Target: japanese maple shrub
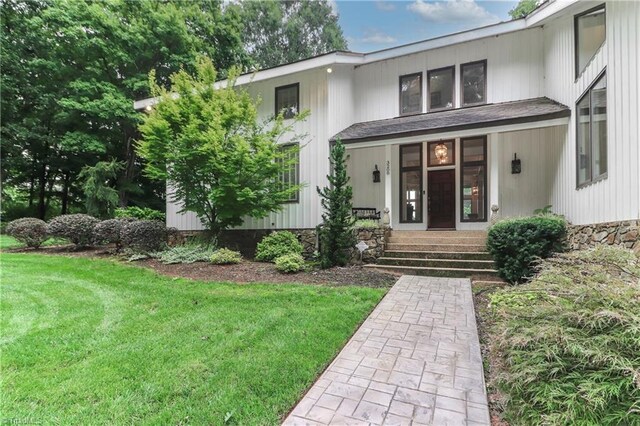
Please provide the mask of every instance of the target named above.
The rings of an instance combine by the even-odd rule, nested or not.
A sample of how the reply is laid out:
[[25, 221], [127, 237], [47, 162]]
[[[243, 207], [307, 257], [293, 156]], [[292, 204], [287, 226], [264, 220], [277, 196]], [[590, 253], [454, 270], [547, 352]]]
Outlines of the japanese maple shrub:
[[[145, 172], [153, 179], [169, 182], [169, 196], [182, 206], [182, 211], [193, 211], [210, 231], [215, 243], [221, 231], [231, 227], [241, 225], [244, 217], [261, 218], [279, 209], [300, 189], [300, 185], [282, 185], [281, 178], [297, 163], [297, 155], [291, 155], [291, 150], [298, 150], [301, 138], [293, 133], [293, 126], [307, 116], [306, 111], [285, 122], [282, 113], [266, 123], [257, 119], [257, 101], [253, 100], [244, 87], [234, 87], [238, 70], [231, 70], [225, 83], [216, 83], [217, 75], [211, 60], [202, 58], [198, 60], [196, 77], [182, 70], [171, 77], [172, 86], [170, 91], [157, 85], [152, 71], [150, 78], [152, 94], [161, 100], [144, 118], [140, 130], [143, 136], [138, 146], [138, 152], [145, 161]], [[281, 149], [280, 139], [286, 135], [286, 143], [292, 143], [291, 148], [286, 150]]]

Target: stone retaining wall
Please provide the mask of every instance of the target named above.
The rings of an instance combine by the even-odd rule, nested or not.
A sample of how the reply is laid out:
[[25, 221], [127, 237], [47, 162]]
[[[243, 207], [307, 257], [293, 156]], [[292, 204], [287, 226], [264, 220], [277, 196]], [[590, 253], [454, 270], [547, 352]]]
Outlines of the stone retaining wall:
[[595, 246], [596, 244], [617, 245], [632, 249], [640, 254], [640, 221], [623, 221], [621, 222], [612, 222], [584, 225], [569, 225], [568, 230], [568, 241], [570, 249], [574, 250], [585, 249]]
[[[266, 235], [277, 230], [225, 230], [220, 237], [220, 245], [230, 249], [240, 251], [244, 257], [251, 258], [255, 257], [255, 251], [257, 243]], [[356, 236], [356, 242], [364, 241], [369, 247], [362, 253], [362, 261], [365, 263], [375, 263], [377, 259], [382, 256], [389, 233], [389, 228], [377, 228], [371, 229], [361, 228], [355, 230]], [[317, 233], [315, 229], [286, 229], [295, 234], [303, 245], [303, 255], [307, 258], [311, 258], [318, 249], [318, 244]], [[205, 231], [180, 231], [180, 235], [185, 238], [206, 234]], [[352, 263], [360, 263], [360, 255], [358, 250], [354, 248], [352, 251]]]

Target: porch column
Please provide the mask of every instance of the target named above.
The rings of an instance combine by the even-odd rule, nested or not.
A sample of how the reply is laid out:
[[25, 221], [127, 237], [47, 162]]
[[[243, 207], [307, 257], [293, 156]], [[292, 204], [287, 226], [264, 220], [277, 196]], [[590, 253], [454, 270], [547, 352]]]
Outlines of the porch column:
[[392, 158], [392, 149], [391, 145], [385, 145], [385, 152], [384, 177], [385, 187], [384, 208], [389, 208], [390, 227], [393, 223], [393, 216], [394, 212], [392, 199], [393, 195], [392, 189], [393, 185], [393, 171], [391, 170]]
[[[492, 206], [497, 206], [501, 209], [499, 195], [500, 195], [499, 188], [499, 174], [500, 162], [499, 141], [500, 137], [499, 133], [491, 133], [488, 135], [489, 153], [489, 200], [488, 213], [490, 219], [494, 214], [492, 211]], [[500, 217], [500, 211], [496, 212]]]

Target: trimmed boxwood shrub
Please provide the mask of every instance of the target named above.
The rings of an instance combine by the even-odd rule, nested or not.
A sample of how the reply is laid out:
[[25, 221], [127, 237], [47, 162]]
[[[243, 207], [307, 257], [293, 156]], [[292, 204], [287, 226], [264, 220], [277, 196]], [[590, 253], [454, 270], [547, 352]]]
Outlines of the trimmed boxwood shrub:
[[292, 253], [281, 256], [275, 259], [275, 266], [278, 271], [284, 273], [294, 273], [302, 271], [304, 269], [305, 263], [304, 259], [301, 255], [296, 253]]
[[298, 240], [295, 234], [288, 231], [277, 231], [279, 232], [274, 232], [264, 237], [261, 242], [257, 244], [255, 260], [272, 262], [279, 257], [288, 254], [297, 254], [301, 255], [303, 251], [303, 246]]
[[94, 217], [84, 214], [70, 214], [56, 217], [50, 220], [47, 225], [47, 230], [49, 235], [68, 239], [70, 241], [78, 247], [83, 247], [90, 246], [93, 241], [93, 229], [100, 221]]
[[121, 234], [121, 240], [124, 248], [137, 253], [150, 253], [160, 251], [166, 247], [167, 239], [167, 229], [163, 223], [155, 220], [140, 220], [127, 223], [122, 227]]
[[487, 243], [488, 250], [493, 257], [499, 274], [502, 278], [511, 283], [516, 283], [530, 278], [533, 274], [534, 267], [537, 260], [547, 258], [555, 253], [564, 251], [567, 226], [565, 219], [560, 216], [550, 215], [538, 216], [508, 219], [496, 223], [489, 229]]
[[122, 246], [121, 232], [124, 225], [136, 220], [132, 218], [118, 218], [116, 219], [110, 219], [102, 221], [95, 226], [93, 232], [93, 240], [95, 244], [99, 245], [112, 243], [116, 245], [117, 250], [121, 250]]
[[232, 264], [237, 264], [242, 261], [242, 257], [240, 252], [231, 250], [226, 248], [222, 248], [217, 250], [211, 255], [210, 260], [211, 263], [219, 265]]
[[37, 248], [48, 239], [47, 224], [42, 220], [35, 218], [22, 218], [9, 222], [6, 229], [6, 233], [14, 238], [18, 241], [32, 248]]

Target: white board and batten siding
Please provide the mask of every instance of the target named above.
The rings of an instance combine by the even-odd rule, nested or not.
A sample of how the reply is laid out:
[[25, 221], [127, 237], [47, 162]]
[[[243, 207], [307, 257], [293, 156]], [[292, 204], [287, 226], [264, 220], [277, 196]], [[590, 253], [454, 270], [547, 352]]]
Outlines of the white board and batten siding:
[[399, 76], [422, 72], [422, 98], [423, 112], [426, 112], [427, 98], [427, 71], [455, 65], [456, 70], [455, 93], [454, 98], [456, 107], [460, 107], [460, 65], [473, 61], [487, 60], [487, 103], [494, 103], [534, 98], [544, 96], [543, 63], [543, 31], [539, 27], [477, 40], [437, 49], [363, 65], [355, 66], [354, 76], [356, 99], [355, 122], [367, 121], [397, 117], [399, 113]]
[[[640, 217], [640, 151], [639, 147], [640, 95], [639, 75], [640, 71], [640, 61], [638, 51], [640, 44], [640, 1], [608, 1], [606, 5], [606, 41], [582, 74], [575, 80], [574, 55], [574, 27], [572, 14], [560, 17], [544, 26], [545, 95], [572, 108], [572, 118], [560, 153], [559, 166], [554, 179], [551, 202], [553, 210], [566, 216], [574, 224], [585, 224], [636, 219]], [[606, 178], [583, 188], [576, 190], [576, 145], [575, 104], [605, 67], [607, 75], [608, 172]], [[580, 2], [581, 10], [587, 10], [603, 2]]]

